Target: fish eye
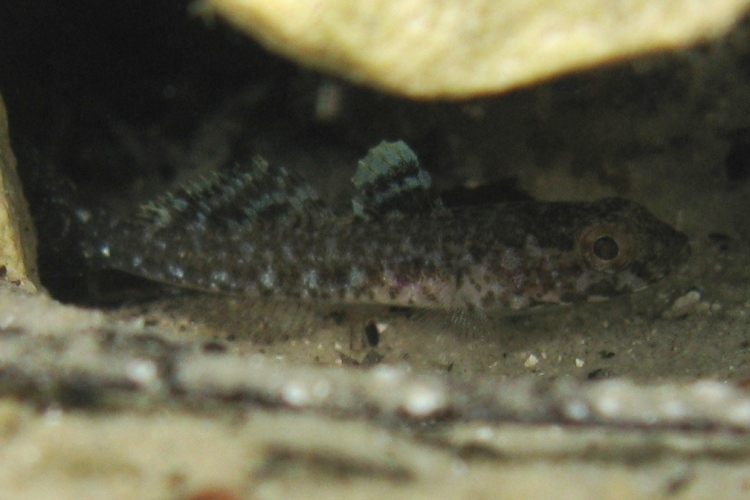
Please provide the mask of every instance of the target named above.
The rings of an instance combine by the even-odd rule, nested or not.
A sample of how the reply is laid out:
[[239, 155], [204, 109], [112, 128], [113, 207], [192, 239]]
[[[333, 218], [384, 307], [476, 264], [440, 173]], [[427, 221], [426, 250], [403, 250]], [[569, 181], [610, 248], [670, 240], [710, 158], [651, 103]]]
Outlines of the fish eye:
[[592, 224], [584, 228], [579, 234], [577, 242], [579, 254], [596, 270], [615, 272], [627, 267], [631, 263], [636, 251], [636, 240], [628, 225], [622, 223], [606, 222]]
[[615, 259], [619, 253], [619, 246], [616, 240], [609, 236], [602, 236], [595, 241], [592, 246], [592, 251], [597, 258], [607, 261]]

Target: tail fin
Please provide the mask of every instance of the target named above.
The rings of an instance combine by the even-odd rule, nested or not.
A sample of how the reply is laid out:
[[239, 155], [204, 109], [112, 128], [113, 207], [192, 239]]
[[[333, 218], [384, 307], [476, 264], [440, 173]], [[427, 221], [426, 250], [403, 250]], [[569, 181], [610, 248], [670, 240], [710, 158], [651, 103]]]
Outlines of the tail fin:
[[89, 229], [95, 225], [93, 221], [103, 219], [105, 214], [85, 208], [73, 183], [60, 174], [57, 169], [47, 164], [25, 165], [23, 173], [24, 189], [38, 236], [38, 262], [42, 283], [55, 298], [64, 301], [73, 301], [89, 294], [86, 282], [83, 278], [91, 269], [92, 261], [86, 258], [87, 248], [90, 254], [97, 236]]

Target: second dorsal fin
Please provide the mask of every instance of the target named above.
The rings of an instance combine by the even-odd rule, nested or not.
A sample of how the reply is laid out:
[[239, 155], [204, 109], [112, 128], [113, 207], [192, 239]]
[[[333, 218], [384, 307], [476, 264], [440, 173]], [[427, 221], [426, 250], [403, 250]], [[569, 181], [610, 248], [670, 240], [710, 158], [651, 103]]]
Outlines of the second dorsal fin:
[[141, 206], [137, 215], [138, 221], [163, 227], [194, 222], [201, 223], [209, 221], [229, 226], [252, 224], [258, 222], [277, 224], [280, 218], [291, 217], [297, 223], [302, 220], [310, 220], [326, 217], [329, 213], [316, 192], [297, 175], [282, 167], [272, 167], [261, 157], [255, 156], [250, 167], [239, 166], [214, 173], [191, 185], [177, 189]]
[[352, 201], [354, 214], [361, 217], [384, 216], [394, 214], [428, 212], [442, 207], [442, 203], [432, 190], [430, 175], [420, 167], [416, 154], [403, 141], [389, 142], [384, 141], [368, 152], [359, 162], [357, 171], [352, 180], [359, 192]]

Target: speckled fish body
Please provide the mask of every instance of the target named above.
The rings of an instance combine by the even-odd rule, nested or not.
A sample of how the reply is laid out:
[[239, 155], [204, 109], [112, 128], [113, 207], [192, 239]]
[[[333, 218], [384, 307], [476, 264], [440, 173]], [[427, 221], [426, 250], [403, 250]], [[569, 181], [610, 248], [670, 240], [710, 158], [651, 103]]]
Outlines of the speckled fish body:
[[536, 305], [576, 302], [636, 291], [666, 276], [688, 257], [687, 237], [651, 215], [645, 208], [633, 202], [613, 197], [595, 202], [527, 202], [447, 208], [429, 194], [429, 179], [405, 143], [382, 143], [363, 159], [354, 180], [359, 189], [352, 216], [336, 217], [326, 209], [312, 190], [284, 169], [271, 169], [262, 160], [247, 172], [222, 175], [197, 187], [180, 191], [145, 207], [134, 221], [112, 220], [97, 232], [96, 243], [88, 248], [89, 255], [98, 258], [101, 265], [174, 285], [208, 291], [237, 293], [261, 297], [438, 308], [521, 309]]

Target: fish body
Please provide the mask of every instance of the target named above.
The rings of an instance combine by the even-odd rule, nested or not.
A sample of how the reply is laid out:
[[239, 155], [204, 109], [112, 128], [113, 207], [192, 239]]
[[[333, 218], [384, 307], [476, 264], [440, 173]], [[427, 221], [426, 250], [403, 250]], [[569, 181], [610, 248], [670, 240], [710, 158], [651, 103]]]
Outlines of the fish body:
[[536, 305], [580, 302], [639, 290], [671, 273], [689, 254], [686, 236], [655, 218], [641, 205], [616, 197], [593, 202], [515, 202], [507, 204], [446, 207], [431, 192], [429, 175], [419, 167], [416, 157], [403, 142], [379, 144], [361, 161], [354, 181], [359, 190], [350, 215], [334, 216], [313, 191], [292, 173], [259, 160], [248, 171], [224, 173], [202, 184], [167, 196], [141, 209], [138, 217], [125, 220], [111, 219], [95, 231], [86, 252], [101, 265], [180, 287], [269, 298], [451, 309], [464, 308], [481, 310], [522, 309]]

